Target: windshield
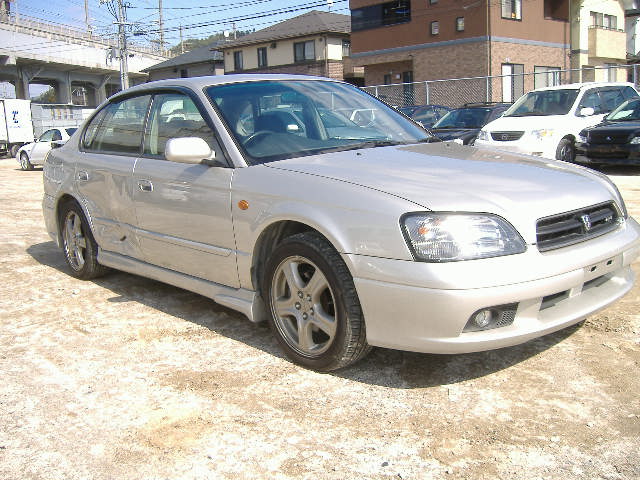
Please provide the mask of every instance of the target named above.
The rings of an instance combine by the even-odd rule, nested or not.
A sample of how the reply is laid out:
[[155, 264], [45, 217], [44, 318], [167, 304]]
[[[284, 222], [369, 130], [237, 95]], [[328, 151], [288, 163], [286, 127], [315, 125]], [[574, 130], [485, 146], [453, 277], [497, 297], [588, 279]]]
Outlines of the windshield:
[[394, 110], [359, 89], [347, 84], [317, 80], [287, 80], [281, 81], [261, 81], [221, 85], [208, 87], [206, 91], [226, 123], [229, 130], [243, 150], [249, 163], [261, 163], [295, 157], [351, 149], [433, 141], [433, 136]]
[[449, 112], [434, 124], [432, 128], [434, 129], [443, 128], [466, 128], [471, 129], [476, 128], [480, 128], [485, 125], [491, 112], [491, 108], [460, 108]]
[[633, 99], [627, 101], [623, 103], [609, 114], [605, 119], [607, 121], [640, 121], [640, 99]]
[[536, 116], [563, 115], [568, 113], [573, 105], [578, 94], [578, 89], [557, 89], [555, 90], [546, 90], [530, 92], [517, 100], [512, 107], [507, 110], [503, 116], [507, 117]]

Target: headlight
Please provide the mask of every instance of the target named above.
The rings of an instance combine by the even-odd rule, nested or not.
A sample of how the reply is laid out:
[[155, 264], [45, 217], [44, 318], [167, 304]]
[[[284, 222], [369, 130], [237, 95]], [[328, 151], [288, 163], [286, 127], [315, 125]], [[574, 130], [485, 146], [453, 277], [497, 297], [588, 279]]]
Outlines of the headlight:
[[489, 135], [488, 131], [484, 130], [480, 130], [480, 131], [478, 134], [477, 139], [480, 140], [488, 141], [489, 139]]
[[640, 136], [634, 136], [629, 143], [632, 144], [640, 144]]
[[494, 215], [486, 214], [430, 213], [409, 213], [403, 217], [401, 223], [407, 240], [417, 260], [429, 262], [447, 262], [477, 259], [522, 253], [527, 249], [523, 239], [509, 223], [500, 217]]
[[531, 135], [535, 138], [539, 140], [543, 140], [543, 139], [552, 137], [554, 133], [554, 129], [538, 129], [540, 130], [535, 130], [531, 131]]

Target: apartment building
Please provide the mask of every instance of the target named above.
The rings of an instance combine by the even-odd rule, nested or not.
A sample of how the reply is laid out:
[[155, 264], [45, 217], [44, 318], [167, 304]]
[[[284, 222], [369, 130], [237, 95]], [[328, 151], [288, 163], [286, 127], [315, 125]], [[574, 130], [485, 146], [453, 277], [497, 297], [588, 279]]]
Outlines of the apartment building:
[[350, 0], [352, 27], [351, 37], [352, 49], [351, 58], [355, 65], [364, 67], [366, 86], [452, 78], [533, 73], [538, 75], [504, 77], [493, 82], [492, 101], [511, 101], [532, 88], [557, 83], [559, 71], [570, 67], [570, 0], [398, 0], [382, 2], [378, 0]]
[[[571, 69], [581, 69], [580, 76], [574, 73], [574, 79], [585, 81], [627, 81], [627, 71], [616, 68], [616, 65], [625, 64], [627, 60], [627, 35], [625, 31], [625, 7], [624, 2], [616, 0], [584, 0], [580, 2], [572, 2], [571, 10]], [[633, 49], [634, 40], [632, 35], [630, 48]]]

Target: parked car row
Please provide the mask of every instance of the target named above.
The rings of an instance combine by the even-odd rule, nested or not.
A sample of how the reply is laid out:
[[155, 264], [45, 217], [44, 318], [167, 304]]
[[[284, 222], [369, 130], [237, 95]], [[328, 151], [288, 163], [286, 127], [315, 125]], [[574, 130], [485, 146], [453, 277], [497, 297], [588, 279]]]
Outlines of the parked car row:
[[[618, 164], [639, 164], [638, 153], [640, 142], [640, 111], [639, 94], [632, 83], [591, 82], [536, 89], [520, 97], [513, 105], [505, 104], [467, 104], [460, 108], [451, 110], [431, 125], [422, 124], [440, 139], [554, 159], [593, 165]], [[420, 109], [414, 106], [399, 109], [415, 120], [422, 123], [416, 114]], [[427, 110], [444, 107], [427, 105], [420, 108]]]

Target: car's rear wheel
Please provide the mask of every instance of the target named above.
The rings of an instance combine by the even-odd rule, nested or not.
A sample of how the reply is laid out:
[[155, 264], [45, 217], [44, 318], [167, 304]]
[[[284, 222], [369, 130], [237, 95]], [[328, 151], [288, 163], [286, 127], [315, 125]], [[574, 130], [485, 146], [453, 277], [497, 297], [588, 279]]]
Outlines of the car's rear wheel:
[[278, 246], [267, 263], [264, 282], [271, 314], [270, 324], [286, 355], [295, 362], [309, 368], [321, 371], [330, 371], [352, 364], [367, 354], [370, 349], [367, 343], [363, 315], [352, 278], [342, 258], [326, 240], [317, 233], [309, 232], [290, 236]]
[[30, 161], [27, 153], [25, 152], [21, 152], [20, 155], [20, 165], [21, 169], [25, 171], [29, 170], [33, 170], [34, 166], [33, 165]]
[[82, 210], [76, 202], [71, 201], [64, 204], [61, 209], [60, 214], [60, 222], [62, 242], [66, 262], [70, 268], [72, 276], [82, 279], [90, 279], [98, 277], [104, 274], [108, 269], [98, 263], [97, 258], [98, 247], [93, 237], [90, 227]]
[[556, 152], [556, 159], [561, 160], [567, 162], [574, 162], [575, 158], [575, 148], [574, 144], [571, 140], [567, 138], [563, 138], [559, 143]]

